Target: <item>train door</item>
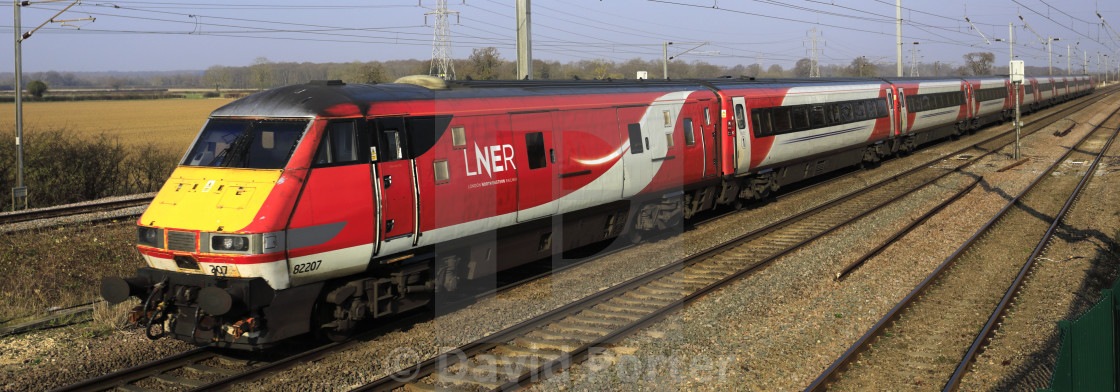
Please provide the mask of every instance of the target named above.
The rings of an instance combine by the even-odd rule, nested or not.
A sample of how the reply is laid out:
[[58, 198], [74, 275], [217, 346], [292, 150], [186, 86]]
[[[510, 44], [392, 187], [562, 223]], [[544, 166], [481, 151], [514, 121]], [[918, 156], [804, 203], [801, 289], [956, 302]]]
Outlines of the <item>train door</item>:
[[907, 101], [905, 93], [905, 89], [900, 87], [898, 90], [899, 107], [900, 117], [900, 133], [906, 133], [909, 131], [908, 118], [908, 114]]
[[732, 108], [733, 112], [735, 133], [735, 173], [744, 173], [749, 170], [751, 158], [750, 132], [747, 125], [750, 121], [747, 117], [747, 110], [744, 97], [732, 97]]
[[408, 147], [408, 131], [405, 127], [402, 117], [374, 119], [374, 134], [377, 144], [371, 144], [370, 151], [375, 192], [380, 198], [377, 206], [379, 213], [379, 239], [382, 243], [381, 247], [387, 254], [409, 248], [413, 243], [412, 238], [416, 233], [419, 213], [416, 195], [415, 163], [410, 155]]
[[888, 88], [887, 93], [887, 101], [889, 110], [888, 110], [890, 122], [890, 134], [897, 136], [901, 133], [901, 129], [899, 125], [895, 108], [896, 108], [895, 100], [893, 90], [894, 89]]
[[539, 112], [535, 113], [511, 114], [510, 118], [515, 148], [525, 152], [515, 156], [517, 172], [517, 221], [522, 222], [553, 215], [557, 212], [558, 204], [555, 199], [558, 194], [557, 189], [558, 166], [556, 162], [552, 112]]
[[702, 115], [695, 117], [702, 120], [696, 128], [696, 134], [697, 142], [700, 143], [704, 152], [704, 166], [702, 175], [703, 179], [717, 175], [716, 163], [717, 159], [715, 142], [718, 125], [718, 121], [713, 121], [713, 115], [719, 111], [719, 103], [715, 100], [710, 101], [702, 101], [700, 106], [696, 107], [702, 111]]

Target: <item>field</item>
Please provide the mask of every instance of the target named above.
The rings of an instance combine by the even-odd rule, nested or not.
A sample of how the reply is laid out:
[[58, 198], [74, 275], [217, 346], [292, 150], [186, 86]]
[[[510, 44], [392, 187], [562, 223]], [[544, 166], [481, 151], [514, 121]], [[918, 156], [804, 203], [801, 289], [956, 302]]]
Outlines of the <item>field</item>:
[[[24, 102], [24, 133], [63, 129], [84, 136], [91, 136], [103, 133], [107, 135], [117, 136], [123, 145], [139, 145], [151, 143], [157, 146], [170, 148], [178, 152], [185, 151], [204, 123], [209, 113], [232, 100], [221, 98], [206, 99], [181, 99], [118, 101], [40, 102]], [[12, 130], [14, 126], [14, 103], [0, 104], [0, 129]]]

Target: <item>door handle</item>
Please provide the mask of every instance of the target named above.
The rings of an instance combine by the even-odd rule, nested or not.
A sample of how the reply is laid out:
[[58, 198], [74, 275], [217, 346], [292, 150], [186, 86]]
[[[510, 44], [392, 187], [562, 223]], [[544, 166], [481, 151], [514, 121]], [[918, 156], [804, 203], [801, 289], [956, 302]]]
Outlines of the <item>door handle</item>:
[[386, 189], [390, 187], [392, 182], [392, 177], [391, 175], [387, 175], [383, 177], [383, 188]]
[[550, 163], [555, 164], [556, 162], [555, 158], [554, 149], [549, 149], [549, 151]]
[[392, 232], [394, 225], [395, 221], [391, 219], [385, 222], [385, 233], [387, 233]]

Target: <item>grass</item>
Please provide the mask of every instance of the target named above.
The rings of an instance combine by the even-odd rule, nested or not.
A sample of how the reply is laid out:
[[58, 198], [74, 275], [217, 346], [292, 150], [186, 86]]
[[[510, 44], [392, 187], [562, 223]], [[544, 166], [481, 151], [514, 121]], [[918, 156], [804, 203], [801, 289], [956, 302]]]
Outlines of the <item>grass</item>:
[[[135, 226], [127, 223], [108, 225], [76, 225], [0, 235], [0, 321], [40, 313], [53, 306], [65, 307], [89, 302], [98, 299], [101, 278], [109, 276], [131, 276], [143, 263], [135, 248]], [[95, 319], [99, 318], [107, 324], [109, 319], [94, 312]]]
[[[214, 99], [178, 99], [123, 101], [36, 102], [28, 102], [23, 105], [24, 131], [58, 129], [69, 129], [84, 136], [103, 134], [117, 137], [126, 146], [152, 143], [162, 147], [174, 148], [178, 151], [185, 151], [212, 111], [232, 101], [231, 99], [218, 98]], [[14, 126], [14, 103], [0, 104], [0, 121], [10, 133]]]

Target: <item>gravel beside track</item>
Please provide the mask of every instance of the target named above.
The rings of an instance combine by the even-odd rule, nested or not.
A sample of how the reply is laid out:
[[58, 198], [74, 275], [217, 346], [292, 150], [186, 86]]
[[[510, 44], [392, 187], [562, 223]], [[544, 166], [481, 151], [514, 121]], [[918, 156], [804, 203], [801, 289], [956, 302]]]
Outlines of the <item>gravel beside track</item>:
[[[621, 342], [598, 361], [588, 361], [533, 388], [537, 390], [582, 390], [800, 390], [810, 383], [815, 377], [1000, 208], [1054, 159], [1090, 128], [1083, 125], [1064, 138], [1053, 137], [1050, 132], [1063, 126], [1061, 122], [1024, 140], [1024, 156], [1032, 160], [1003, 174], [994, 171], [1013, 162], [1006, 152], [972, 168], [960, 177], [983, 175], [982, 187], [955, 203], [859, 269], [843, 282], [832, 281], [835, 273], [846, 264], [951, 193], [954, 180], [947, 179], [942, 194], [929, 189], [865, 219], [775, 263], [765, 271], [713, 295], [637, 335]], [[1111, 101], [1073, 119], [1084, 124], [1092, 113], [1111, 112], [1118, 104]], [[963, 185], [965, 180], [958, 178], [955, 185]]]
[[1077, 185], [1088, 165], [1102, 149], [1120, 123], [1120, 117], [1112, 117], [1080, 144], [1051, 171], [1041, 173], [1037, 185], [1024, 195], [959, 256], [952, 257], [949, 266], [918, 299], [901, 312], [901, 317], [885, 330], [880, 340], [865, 353], [832, 385], [832, 389], [842, 391], [885, 388], [891, 390], [923, 390], [944, 386], [971, 345], [979, 328], [983, 327], [1013, 281]]
[[1120, 235], [1120, 212], [1114, 207], [1120, 205], [1120, 193], [1115, 191], [1115, 179], [1120, 171], [1120, 147], [1115, 142], [1103, 159], [1094, 176], [1052, 240], [1047, 251], [1036, 261], [1034, 269], [1028, 277], [1013, 306], [984, 353], [980, 354], [970, 373], [962, 379], [961, 389], [973, 391], [1032, 391], [1048, 387], [1059, 346], [1057, 320], [1073, 320], [1100, 300], [1100, 290], [1110, 287], [1117, 277], [1117, 266], [1120, 262], [1120, 245], [1115, 241]]

